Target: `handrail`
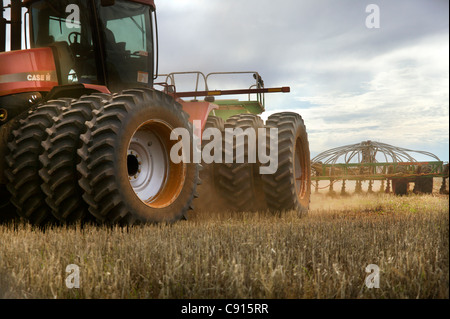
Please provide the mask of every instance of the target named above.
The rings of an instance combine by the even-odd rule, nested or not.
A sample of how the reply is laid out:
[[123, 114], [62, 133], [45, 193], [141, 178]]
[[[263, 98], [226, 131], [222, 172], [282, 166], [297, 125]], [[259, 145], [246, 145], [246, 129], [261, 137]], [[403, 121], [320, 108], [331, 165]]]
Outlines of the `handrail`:
[[[207, 84], [206, 77], [203, 72], [197, 71], [187, 71], [183, 72], [173, 72], [166, 74], [161, 74], [158, 76], [165, 77], [166, 77], [165, 82], [162, 82], [167, 84], [167, 86], [172, 86], [176, 93], [176, 85], [175, 76], [178, 75], [187, 75], [192, 74], [197, 75], [195, 88], [195, 92], [197, 92], [198, 91], [200, 76], [203, 77], [204, 85], [205, 89], [208, 90], [207, 88], [208, 88]], [[165, 86], [161, 83], [155, 83], [163, 86]], [[170, 78], [170, 85], [168, 82]]]
[[[159, 83], [155, 83], [155, 85], [163, 86], [166, 93], [172, 93], [176, 94], [176, 75], [187, 75], [191, 74], [196, 76], [195, 85], [195, 93], [199, 92], [199, 88], [200, 82], [203, 82], [205, 92], [210, 92], [208, 80], [212, 77], [219, 75], [234, 75], [251, 74], [255, 80], [255, 83], [250, 86], [249, 89], [255, 88], [255, 93], [248, 93], [248, 100], [251, 101], [251, 94], [256, 94], [257, 102], [261, 104], [264, 108], [265, 103], [264, 88], [264, 82], [261, 77], [259, 73], [255, 71], [242, 71], [220, 72], [211, 72], [206, 75], [202, 72], [198, 71], [187, 71], [183, 72], [173, 72], [166, 74], [160, 74], [159, 77], [165, 77], [164, 82]], [[241, 90], [236, 90], [237, 92]]]

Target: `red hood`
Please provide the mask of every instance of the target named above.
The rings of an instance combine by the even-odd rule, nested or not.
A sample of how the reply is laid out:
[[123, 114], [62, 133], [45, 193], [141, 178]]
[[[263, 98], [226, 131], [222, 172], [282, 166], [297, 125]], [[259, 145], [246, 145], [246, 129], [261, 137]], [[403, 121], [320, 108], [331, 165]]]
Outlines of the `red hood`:
[[0, 53], [0, 59], [2, 62], [0, 65], [0, 96], [32, 91], [49, 92], [53, 87], [58, 85], [57, 73], [51, 48], [38, 48], [28, 50], [12, 51]]

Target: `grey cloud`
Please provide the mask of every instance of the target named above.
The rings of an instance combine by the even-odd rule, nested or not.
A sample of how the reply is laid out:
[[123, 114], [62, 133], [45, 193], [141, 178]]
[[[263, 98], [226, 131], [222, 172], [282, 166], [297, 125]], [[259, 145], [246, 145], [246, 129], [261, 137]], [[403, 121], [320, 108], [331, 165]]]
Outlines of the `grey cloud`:
[[[298, 110], [306, 118], [310, 132], [311, 148], [315, 151], [323, 147], [335, 147], [347, 142], [360, 142], [351, 138], [384, 138], [386, 143], [415, 149], [414, 145], [435, 152], [448, 159], [448, 126], [436, 125], [441, 120], [448, 121], [448, 91], [436, 87], [448, 81], [448, 63], [439, 68], [425, 57], [420, 55], [429, 48], [431, 38], [444, 35], [448, 40], [448, 0], [381, 0], [367, 1], [345, 0], [287, 0], [273, 1], [251, 0], [198, 0], [190, 2], [171, 0], [158, 1], [161, 48], [161, 70], [168, 71], [197, 69], [206, 72], [222, 70], [258, 70], [268, 86], [291, 85], [292, 94], [266, 97], [268, 112], [286, 109]], [[381, 12], [381, 29], [367, 29], [365, 23], [368, 14], [364, 11], [369, 3], [377, 3]], [[416, 118], [424, 118], [421, 126], [417, 126]], [[177, 3], [183, 3], [182, 7], [177, 8]], [[429, 58], [436, 59], [434, 52]], [[404, 52], [406, 47], [412, 51]]]

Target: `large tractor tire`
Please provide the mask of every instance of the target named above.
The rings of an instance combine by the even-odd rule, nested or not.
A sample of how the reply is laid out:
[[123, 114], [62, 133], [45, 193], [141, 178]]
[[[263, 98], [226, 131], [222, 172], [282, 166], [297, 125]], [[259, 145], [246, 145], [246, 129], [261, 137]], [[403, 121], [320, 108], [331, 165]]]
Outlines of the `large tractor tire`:
[[5, 174], [8, 180], [7, 188], [11, 195], [11, 201], [17, 209], [17, 214], [28, 221], [33, 224], [40, 225], [55, 221], [45, 201], [46, 195], [41, 189], [42, 180], [39, 175], [39, 171], [41, 168], [39, 157], [43, 150], [42, 142], [46, 140], [48, 133], [46, 129], [50, 128], [54, 122], [54, 117], [58, 116], [64, 108], [70, 105], [72, 99], [60, 99], [58, 100], [52, 100], [30, 111], [20, 120], [17, 128], [13, 130], [8, 142], [8, 154], [6, 157], [6, 169]]
[[187, 128], [192, 138], [192, 126], [188, 121], [188, 116], [173, 98], [158, 91], [147, 89], [125, 90], [115, 97], [110, 104], [105, 105], [102, 113], [88, 124], [90, 129], [80, 137], [84, 143], [78, 152], [82, 160], [77, 167], [81, 177], [79, 184], [84, 190], [83, 198], [88, 203], [90, 213], [100, 222], [107, 224], [119, 224], [128, 225], [151, 222], [165, 222], [169, 223], [185, 218], [191, 206], [198, 182], [199, 164], [181, 162], [177, 164], [170, 159], [170, 150], [178, 141], [169, 139], [174, 128]]
[[[222, 163], [206, 163], [203, 158], [201, 163], [202, 167], [199, 174], [201, 183], [198, 187], [198, 198], [194, 199], [194, 210], [197, 212], [209, 212], [214, 211], [218, 212], [227, 208], [226, 201], [218, 186], [218, 170], [221, 164]], [[222, 118], [216, 116], [210, 115], [205, 123], [204, 132], [208, 129], [217, 129], [220, 133], [220, 138], [222, 138], [224, 130], [224, 122]], [[211, 140], [202, 139], [202, 153], [206, 145], [211, 144]], [[219, 156], [223, 156], [221, 152]], [[215, 154], [211, 154], [212, 157]]]
[[61, 114], [56, 118], [51, 128], [47, 129], [48, 136], [46, 140], [42, 143], [44, 150], [43, 154], [39, 157], [43, 168], [39, 172], [40, 176], [43, 180], [42, 189], [46, 195], [46, 201], [51, 210], [51, 213], [60, 221], [64, 223], [70, 223], [81, 222], [89, 220], [90, 215], [88, 211], [88, 207], [82, 199], [83, 190], [78, 186], [79, 175], [77, 171], [77, 164], [81, 161], [76, 150], [81, 147], [80, 135], [86, 133], [87, 129], [86, 122], [92, 120], [95, 115], [102, 110], [104, 104], [111, 100], [113, 96], [106, 94], [94, 94], [84, 96], [63, 110]]
[[276, 212], [293, 210], [297, 211], [299, 216], [305, 215], [309, 209], [311, 189], [311, 173], [310, 154], [308, 138], [303, 119], [299, 114], [290, 112], [282, 112], [271, 115], [266, 122], [266, 127], [273, 127], [278, 129], [278, 170], [273, 174], [268, 174], [262, 175], [263, 185], [267, 203], [269, 210]]
[[[242, 128], [244, 137], [242, 138], [238, 133], [235, 138], [228, 140], [224, 138], [223, 154], [234, 152], [228, 156], [232, 157], [232, 162], [226, 162], [219, 166], [218, 174], [219, 184], [221, 194], [226, 198], [229, 210], [233, 211], [246, 212], [261, 210], [265, 209], [265, 202], [258, 162], [254, 163], [249, 163], [248, 158], [249, 152], [256, 150], [258, 134], [258, 128], [264, 128], [264, 122], [260, 117], [254, 114], [240, 114], [230, 117], [225, 123], [225, 130]], [[251, 129], [255, 131], [256, 145], [249, 144], [249, 139], [245, 137], [245, 130]], [[241, 147], [244, 151], [244, 158], [243, 163], [238, 163], [237, 158], [237, 150]], [[226, 155], [223, 159], [226, 161]]]

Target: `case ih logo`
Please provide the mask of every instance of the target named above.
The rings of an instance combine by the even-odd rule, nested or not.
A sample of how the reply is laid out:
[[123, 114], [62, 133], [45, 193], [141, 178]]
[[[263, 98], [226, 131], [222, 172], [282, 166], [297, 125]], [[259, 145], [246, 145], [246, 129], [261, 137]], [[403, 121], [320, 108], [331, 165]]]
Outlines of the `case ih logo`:
[[46, 72], [28, 72], [9, 74], [0, 75], [0, 84], [3, 83], [26, 82], [57, 82], [57, 76], [55, 71], [50, 71]]
[[47, 74], [28, 74], [27, 76], [27, 80], [30, 81], [43, 81], [50, 82], [52, 81], [52, 77], [50, 73], [45, 73]]

